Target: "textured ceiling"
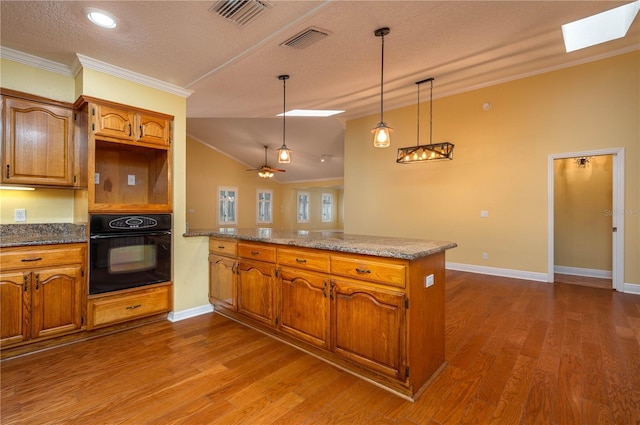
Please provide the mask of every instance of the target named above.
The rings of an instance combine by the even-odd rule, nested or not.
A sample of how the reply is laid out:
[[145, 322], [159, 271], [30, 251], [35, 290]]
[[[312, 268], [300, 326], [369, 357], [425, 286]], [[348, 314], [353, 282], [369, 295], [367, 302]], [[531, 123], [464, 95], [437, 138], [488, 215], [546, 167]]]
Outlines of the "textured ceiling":
[[[272, 1], [272, 7], [251, 23], [241, 27], [209, 11], [212, 1], [1, 1], [1, 46], [70, 66], [77, 61], [76, 53], [193, 91], [187, 102], [187, 131], [191, 135], [253, 168], [264, 163], [263, 144], [271, 147], [269, 163], [275, 165], [274, 151], [282, 142], [282, 119], [273, 117], [282, 111], [282, 84], [276, 76], [287, 73], [287, 108], [343, 109], [347, 112], [331, 119], [287, 118], [287, 144], [294, 152], [293, 163], [283, 166], [288, 172], [276, 175], [280, 182], [342, 177], [342, 136], [344, 120], [378, 113], [380, 82], [380, 39], [372, 34], [377, 27], [388, 26], [392, 30], [385, 40], [385, 110], [415, 103], [415, 81], [435, 76], [434, 97], [441, 97], [625, 52], [640, 49], [640, 25], [637, 18], [625, 38], [571, 53], [565, 54], [560, 25], [630, 2], [609, 1]], [[330, 35], [302, 50], [279, 45], [291, 36], [311, 26], [326, 30]], [[84, 17], [89, 7], [101, 8], [117, 17], [118, 26], [114, 31], [95, 27]], [[322, 154], [330, 156], [329, 164], [318, 161]]]

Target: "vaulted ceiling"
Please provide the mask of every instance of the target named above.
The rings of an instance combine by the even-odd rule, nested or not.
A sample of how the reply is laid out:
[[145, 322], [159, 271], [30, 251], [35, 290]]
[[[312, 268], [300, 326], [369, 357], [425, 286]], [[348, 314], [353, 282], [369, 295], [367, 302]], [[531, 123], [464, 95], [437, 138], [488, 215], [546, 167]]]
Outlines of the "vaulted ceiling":
[[[640, 24], [637, 18], [625, 38], [569, 53], [565, 52], [560, 25], [628, 3], [615, 1], [273, 1], [248, 2], [265, 9], [242, 26], [216, 12], [217, 1], [3, 1], [0, 6], [2, 55], [9, 49], [73, 67], [78, 54], [192, 91], [187, 100], [187, 133], [252, 168], [264, 164], [264, 145], [270, 146], [269, 163], [276, 166], [275, 151], [282, 143], [282, 118], [275, 117], [283, 109], [283, 86], [277, 75], [290, 74], [286, 89], [287, 109], [340, 109], [346, 112], [331, 118], [287, 118], [286, 143], [294, 152], [293, 163], [282, 166], [287, 172], [276, 175], [281, 182], [342, 178], [344, 121], [380, 112], [381, 39], [373, 34], [378, 27], [390, 27], [390, 34], [385, 37], [384, 79], [384, 109], [397, 108], [415, 103], [415, 81], [435, 76], [434, 97], [441, 97], [640, 49]], [[86, 20], [86, 12], [93, 6], [114, 15], [118, 25], [113, 31], [97, 27]], [[307, 28], [326, 34], [312, 44], [294, 47], [282, 44]], [[329, 160], [320, 163], [322, 154]]]

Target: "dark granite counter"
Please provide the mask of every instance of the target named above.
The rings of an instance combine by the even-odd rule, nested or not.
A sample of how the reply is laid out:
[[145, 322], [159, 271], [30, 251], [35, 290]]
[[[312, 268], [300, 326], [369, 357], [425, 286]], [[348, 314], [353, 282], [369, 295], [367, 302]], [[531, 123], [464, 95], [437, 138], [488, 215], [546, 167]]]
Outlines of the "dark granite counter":
[[456, 243], [444, 241], [405, 238], [356, 235], [333, 231], [287, 231], [264, 228], [241, 229], [235, 228], [219, 228], [217, 229], [191, 229], [182, 235], [186, 237], [207, 236], [233, 239], [243, 241], [253, 241], [300, 247], [352, 253], [377, 256], [412, 260], [430, 255], [456, 247]]
[[43, 224], [10, 224], [0, 225], [0, 248], [23, 246], [31, 246], [55, 244], [84, 243], [88, 242], [88, 237], [85, 224], [55, 223], [47, 223]]

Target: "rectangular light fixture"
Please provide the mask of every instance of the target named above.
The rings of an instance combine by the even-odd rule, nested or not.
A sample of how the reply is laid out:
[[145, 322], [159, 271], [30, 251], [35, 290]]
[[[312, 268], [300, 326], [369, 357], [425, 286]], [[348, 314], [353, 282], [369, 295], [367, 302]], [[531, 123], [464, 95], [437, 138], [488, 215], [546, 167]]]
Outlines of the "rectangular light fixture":
[[429, 161], [443, 159], [453, 159], [453, 153], [454, 145], [449, 142], [440, 142], [426, 145], [412, 146], [398, 149], [396, 162], [402, 164], [416, 163], [425, 161]]
[[[327, 117], [342, 113], [345, 111], [341, 110], [312, 110], [298, 109], [294, 109], [286, 112], [286, 117]], [[283, 116], [283, 113], [281, 113], [276, 116]]]
[[34, 191], [35, 189], [34, 187], [18, 186], [0, 186], [0, 190], [4, 190], [23, 191]]
[[570, 52], [624, 37], [628, 31], [640, 8], [640, 0], [637, 0], [631, 3], [585, 18], [563, 25], [562, 30], [566, 52]]

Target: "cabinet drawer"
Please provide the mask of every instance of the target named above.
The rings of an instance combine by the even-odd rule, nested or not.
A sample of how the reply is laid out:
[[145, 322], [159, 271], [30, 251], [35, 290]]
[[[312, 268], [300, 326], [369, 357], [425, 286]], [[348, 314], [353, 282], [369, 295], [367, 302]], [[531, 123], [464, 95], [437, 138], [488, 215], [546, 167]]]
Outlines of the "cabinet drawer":
[[237, 247], [238, 251], [238, 256], [244, 258], [253, 259], [262, 261], [274, 263], [276, 262], [276, 248], [272, 246], [257, 244], [244, 243], [240, 242]]
[[89, 300], [88, 307], [88, 329], [92, 329], [159, 313], [167, 312], [172, 308], [171, 295], [171, 285], [168, 285], [115, 295], [92, 299]]
[[301, 268], [325, 273], [329, 273], [330, 269], [330, 257], [328, 254], [317, 251], [310, 251], [295, 249], [278, 248], [277, 253], [278, 262], [280, 265]]
[[387, 261], [375, 261], [359, 257], [335, 256], [331, 256], [331, 274], [354, 278], [404, 288], [405, 286], [406, 265], [401, 262]]
[[22, 269], [26, 268], [30, 269], [42, 267], [59, 266], [59, 265], [83, 263], [84, 259], [85, 245], [80, 244], [78, 245], [74, 244], [70, 245], [60, 244], [62, 245], [48, 246], [7, 248], [0, 251], [0, 270]]
[[216, 253], [224, 255], [236, 256], [237, 252], [237, 242], [233, 240], [216, 239], [210, 238], [209, 243], [209, 253]]

